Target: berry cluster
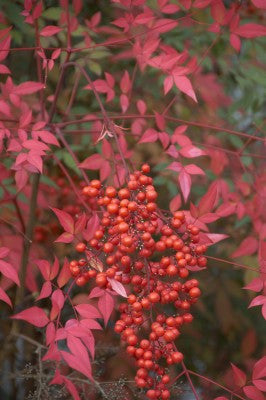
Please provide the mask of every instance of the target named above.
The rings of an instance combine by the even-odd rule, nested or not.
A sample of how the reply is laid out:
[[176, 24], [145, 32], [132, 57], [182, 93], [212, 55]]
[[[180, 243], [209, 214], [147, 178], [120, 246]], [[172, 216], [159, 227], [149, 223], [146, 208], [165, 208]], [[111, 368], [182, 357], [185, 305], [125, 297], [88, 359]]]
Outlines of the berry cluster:
[[[84, 196], [94, 199], [102, 211], [100, 226], [96, 231], [93, 238], [86, 244], [81, 242], [76, 245], [76, 251], [87, 254], [87, 259], [73, 260], [70, 264], [71, 273], [76, 279], [76, 283], [81, 286], [94, 277], [97, 286], [101, 288], [111, 288], [110, 279], [114, 279], [124, 285], [130, 285], [130, 292], [126, 303], [119, 305], [120, 318], [115, 325], [115, 332], [121, 334], [121, 338], [127, 345], [126, 352], [135, 359], [138, 370], [135, 379], [137, 387], [147, 390], [146, 394], [149, 399], [170, 399], [170, 392], [167, 387], [170, 381], [167, 371], [171, 365], [182, 362], [183, 354], [177, 350], [174, 342], [180, 334], [181, 325], [192, 322], [193, 316], [189, 312], [191, 305], [197, 301], [201, 293], [196, 279], [187, 279], [191, 270], [196, 267], [206, 267], [207, 261], [203, 254], [206, 250], [206, 245], [200, 244], [200, 233], [198, 227], [186, 223], [185, 213], [178, 211], [167, 217], [157, 206], [156, 201], [158, 194], [155, 189], [152, 178], [147, 176], [150, 171], [149, 165], [145, 164], [142, 168], [129, 176], [127, 186], [118, 190], [111, 186], [104, 188], [98, 180], [91, 181], [90, 185], [83, 188]], [[168, 316], [163, 310], [163, 304], [172, 304], [173, 312]]]

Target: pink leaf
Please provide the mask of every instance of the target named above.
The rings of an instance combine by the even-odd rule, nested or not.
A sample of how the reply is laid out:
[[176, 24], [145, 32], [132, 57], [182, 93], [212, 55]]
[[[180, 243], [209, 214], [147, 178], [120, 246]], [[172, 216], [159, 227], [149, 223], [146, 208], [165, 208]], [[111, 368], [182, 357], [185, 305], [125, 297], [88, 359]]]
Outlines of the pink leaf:
[[63, 375], [63, 380], [66, 388], [69, 393], [70, 393], [74, 400], [80, 400], [80, 397], [78, 393], [77, 389], [71, 380], [70, 380], [64, 376]]
[[0, 300], [4, 301], [6, 303], [11, 307], [12, 307], [12, 303], [10, 298], [9, 297], [1, 287], [0, 288]]
[[255, 6], [256, 7], [262, 9], [266, 9], [266, 4], [265, 0], [251, 0], [252, 2]]
[[55, 145], [59, 147], [60, 147], [59, 143], [55, 136], [51, 133], [48, 131], [40, 131], [36, 132], [38, 136], [42, 141], [46, 143]]
[[258, 241], [252, 236], [248, 236], [243, 240], [237, 250], [236, 250], [232, 253], [231, 257], [234, 258], [240, 257], [246, 255], [251, 255], [255, 253], [258, 247]]
[[19, 127], [22, 128], [26, 127], [31, 121], [32, 119], [32, 112], [33, 111], [29, 110], [27, 111], [21, 115], [20, 119], [19, 120]]
[[142, 100], [138, 100], [137, 102], [137, 106], [138, 110], [141, 115], [144, 115], [147, 109], [146, 103]]
[[37, 259], [36, 264], [38, 267], [45, 280], [49, 280], [50, 274], [50, 265], [48, 261], [44, 260], [38, 260]]
[[[102, 330], [102, 328], [100, 324], [94, 319], [90, 319], [91, 318], [87, 319], [82, 319], [80, 322], [81, 325], [86, 327], [87, 328], [91, 330]], [[100, 317], [101, 319], [101, 316]]]
[[243, 389], [244, 392], [247, 397], [252, 400], [265, 400], [265, 398], [264, 396], [256, 387], [252, 386], [245, 386]]
[[84, 362], [84, 357], [79, 357], [64, 351], [60, 351], [60, 353], [67, 364], [72, 368], [80, 372], [91, 380], [92, 380], [91, 371], [91, 367], [90, 363], [86, 360], [88, 362]]
[[251, 290], [256, 292], [260, 292], [263, 288], [263, 281], [259, 278], [254, 278], [249, 284], [244, 287], [244, 289]]
[[233, 372], [234, 383], [239, 387], [243, 387], [245, 385], [246, 381], [246, 374], [240, 369], [232, 363], [231, 364], [231, 365]]
[[238, 52], [240, 51], [241, 47], [241, 41], [238, 35], [232, 34], [230, 36], [230, 43], [233, 48]]
[[63, 307], [65, 301], [65, 297], [61, 289], [58, 289], [54, 291], [51, 297], [52, 304], [52, 308], [50, 314], [50, 319], [53, 320], [55, 319]]
[[20, 285], [18, 274], [14, 267], [9, 263], [1, 259], [0, 262], [0, 272], [9, 279], [16, 283], [19, 287]]
[[101, 315], [97, 309], [97, 308], [89, 304], [80, 304], [76, 306], [75, 307], [76, 311], [80, 314], [81, 317], [90, 319], [93, 318], [101, 318]]
[[190, 81], [186, 76], [174, 75], [174, 80], [175, 84], [180, 91], [186, 94], [190, 97], [196, 102], [197, 102], [196, 96]]
[[57, 276], [59, 269], [59, 262], [56, 256], [55, 259], [51, 269], [50, 278], [50, 280], [52, 280]]
[[113, 290], [117, 293], [123, 297], [127, 298], [128, 297], [125, 289], [123, 285], [118, 281], [117, 280], [108, 278], [108, 280], [110, 283]]
[[130, 79], [128, 71], [125, 71], [122, 78], [120, 82], [120, 88], [123, 93], [126, 94], [129, 92], [131, 85]]
[[[256, 363], [253, 369], [253, 373], [252, 378], [254, 379], [258, 379], [266, 376], [266, 356], [264, 356], [258, 361]], [[262, 390], [261, 388], [260, 390]]]
[[252, 23], [248, 23], [241, 26], [234, 30], [234, 33], [242, 37], [249, 38], [253, 38], [257, 37], [264, 36], [266, 35], [266, 27], [262, 25]]
[[43, 309], [35, 306], [30, 308], [29, 308], [11, 317], [10, 318], [23, 320], [35, 326], [39, 327], [43, 327], [47, 325], [49, 321], [49, 320]]
[[165, 95], [172, 89], [174, 81], [172, 76], [170, 75], [164, 79], [164, 93]]
[[205, 175], [205, 172], [199, 167], [194, 164], [188, 164], [190, 165], [186, 165], [184, 168], [187, 173], [191, 175]]
[[109, 319], [113, 310], [114, 306], [114, 301], [112, 296], [106, 291], [104, 291], [104, 294], [99, 298], [98, 303], [98, 307], [101, 312], [103, 316], [105, 325], [107, 325]]
[[230, 203], [231, 202], [227, 202], [222, 204], [216, 209], [216, 213], [221, 217], [225, 217], [230, 215], [234, 213], [236, 209], [236, 204]]
[[9, 68], [5, 65], [4, 64], [0, 64], [0, 74], [11, 74], [11, 72]]
[[187, 158], [192, 158], [201, 156], [206, 155], [206, 152], [192, 145], [190, 145], [182, 147], [179, 151], [181, 155]]
[[120, 97], [120, 103], [123, 114], [124, 113], [126, 112], [129, 106], [129, 99], [127, 95], [123, 94]]
[[50, 296], [52, 292], [52, 286], [50, 281], [45, 281], [43, 285], [39, 296], [37, 297], [36, 301], [38, 301], [44, 298], [46, 298]]
[[190, 192], [191, 186], [191, 178], [189, 174], [184, 170], [182, 170], [179, 174], [178, 179], [180, 186], [185, 202], [187, 201]]
[[45, 26], [40, 32], [40, 36], [47, 37], [52, 36], [60, 32], [62, 29], [56, 26], [48, 25], [49, 26]]
[[151, 128], [147, 129], [138, 143], [144, 143], [155, 142], [157, 140], [158, 136], [158, 132], [155, 130]]
[[218, 396], [220, 397], [217, 397], [213, 400], [227, 400], [229, 399], [223, 396]]
[[61, 225], [65, 230], [65, 231], [69, 233], [74, 234], [74, 221], [71, 215], [63, 211], [56, 208], [51, 208], [56, 215]]
[[256, 306], [262, 305], [266, 303], [266, 296], [262, 295], [258, 295], [260, 296], [256, 296], [251, 302], [248, 307], [249, 308]]
[[0, 259], [3, 258], [4, 258], [9, 254], [10, 250], [9, 248], [5, 247], [1, 247], [0, 250]]
[[213, 244], [217, 243], [223, 240], [228, 238], [229, 236], [225, 234], [218, 234], [212, 233], [214, 234], [208, 233], [204, 234], [212, 241], [212, 245]]
[[93, 154], [93, 155], [87, 158], [80, 164], [79, 165], [80, 168], [95, 170], [99, 169], [101, 166], [103, 161], [102, 157], [98, 154]]
[[178, 210], [181, 206], [182, 202], [180, 194], [177, 195], [170, 201], [169, 208], [172, 213]]
[[45, 88], [44, 84], [38, 82], [28, 81], [23, 83], [22, 83], [13, 89], [13, 93], [19, 95], [26, 95], [34, 93], [41, 90]]

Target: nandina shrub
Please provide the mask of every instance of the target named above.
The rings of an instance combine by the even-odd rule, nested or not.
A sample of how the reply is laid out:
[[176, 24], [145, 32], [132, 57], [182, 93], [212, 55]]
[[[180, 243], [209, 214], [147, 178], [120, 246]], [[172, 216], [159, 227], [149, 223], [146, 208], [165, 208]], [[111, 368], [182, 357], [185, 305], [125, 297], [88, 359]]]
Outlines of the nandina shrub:
[[265, 138], [263, 132], [263, 108], [265, 104], [265, 80], [263, 76], [265, 35], [265, 1], [179, 0], [118, 0], [90, 3], [81, 0], [1, 2], [0, 59], [1, 89], [0, 94], [1, 192], [0, 295], [2, 316], [1, 331], [1, 396], [6, 399], [34, 398], [115, 399], [264, 399], [266, 358], [263, 354], [263, 321], [266, 317], [266, 219]]

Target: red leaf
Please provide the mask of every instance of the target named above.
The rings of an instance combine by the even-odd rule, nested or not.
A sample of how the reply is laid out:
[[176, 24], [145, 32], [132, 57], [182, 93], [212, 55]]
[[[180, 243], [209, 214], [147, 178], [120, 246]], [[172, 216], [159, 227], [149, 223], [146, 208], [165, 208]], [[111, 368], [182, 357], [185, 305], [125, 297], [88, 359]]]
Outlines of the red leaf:
[[11, 317], [13, 319], [18, 319], [23, 320], [35, 326], [39, 327], [43, 327], [47, 325], [49, 321], [49, 320], [43, 309], [35, 306], [30, 308], [29, 308]]
[[196, 96], [190, 81], [186, 76], [174, 75], [174, 80], [175, 84], [180, 91], [186, 94], [190, 97], [196, 102], [197, 102]]
[[252, 400], [265, 400], [265, 398], [264, 396], [256, 387], [252, 386], [245, 386], [243, 389], [244, 392], [247, 397]]
[[74, 235], [70, 233], [65, 232], [59, 236], [55, 241], [56, 242], [67, 243], [71, 243], [73, 241], [74, 237]]
[[123, 297], [127, 298], [128, 297], [125, 289], [123, 285], [119, 282], [117, 280], [108, 278], [108, 280], [110, 283], [113, 290], [117, 293]]
[[56, 208], [51, 208], [56, 215], [61, 225], [65, 230], [65, 231], [69, 233], [74, 234], [74, 221], [71, 215], [63, 211]]
[[95, 213], [89, 220], [87, 224], [86, 231], [83, 231], [83, 237], [88, 241], [92, 238], [99, 225], [100, 221], [98, 215]]
[[85, 229], [87, 221], [87, 218], [85, 214], [84, 213], [80, 216], [79, 216], [75, 224], [75, 234], [81, 233]]
[[0, 300], [4, 301], [6, 303], [11, 307], [12, 307], [12, 303], [10, 298], [9, 297], [1, 287], [0, 288]]
[[190, 192], [191, 186], [191, 178], [189, 174], [184, 170], [182, 170], [179, 174], [178, 179], [180, 186], [185, 202], [187, 201]]
[[248, 236], [243, 240], [237, 250], [236, 250], [232, 253], [231, 257], [234, 258], [240, 257], [246, 255], [251, 255], [255, 253], [258, 247], [258, 241], [252, 236]]
[[199, 208], [199, 214], [200, 216], [205, 214], [211, 212], [214, 207], [215, 203], [217, 199], [218, 193], [218, 188], [216, 182], [214, 182], [210, 187], [206, 194], [202, 197], [199, 203], [198, 210]]
[[89, 304], [80, 304], [76, 306], [75, 307], [76, 311], [81, 315], [81, 317], [90, 319], [93, 318], [101, 318], [101, 315], [97, 309], [97, 308]]
[[249, 38], [253, 38], [257, 37], [264, 36], [266, 35], [266, 27], [262, 25], [252, 23], [248, 23], [238, 27], [235, 31], [234, 29], [234, 33], [242, 37]]
[[98, 301], [98, 307], [101, 312], [103, 316], [105, 325], [107, 325], [109, 319], [113, 310], [114, 306], [114, 301], [112, 296], [106, 291], [105, 290], [103, 296], [102, 294]]
[[81, 0], [73, 0], [73, 6], [75, 14], [76, 15], [77, 15], [81, 12], [83, 5], [83, 1]]
[[38, 82], [28, 81], [23, 83], [22, 83], [13, 89], [13, 94], [22, 95], [26, 95], [34, 93], [43, 89], [44, 89], [45, 85]]
[[16, 283], [19, 287], [20, 285], [18, 274], [14, 267], [9, 263], [1, 259], [0, 262], [0, 272], [9, 279]]
[[48, 25], [49, 26], [45, 26], [40, 32], [40, 36], [47, 37], [52, 36], [60, 32], [62, 29], [56, 26]]
[[245, 385], [246, 381], [246, 374], [240, 369], [232, 363], [231, 364], [231, 365], [233, 372], [234, 383], [239, 387], [243, 387]]

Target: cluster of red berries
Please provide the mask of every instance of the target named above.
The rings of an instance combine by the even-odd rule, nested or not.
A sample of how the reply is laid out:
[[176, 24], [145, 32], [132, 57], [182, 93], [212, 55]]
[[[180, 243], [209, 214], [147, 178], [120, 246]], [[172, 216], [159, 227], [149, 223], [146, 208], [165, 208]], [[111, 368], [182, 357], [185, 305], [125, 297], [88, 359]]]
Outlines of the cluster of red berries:
[[[207, 246], [200, 244], [199, 228], [186, 222], [185, 213], [178, 211], [168, 218], [157, 206], [156, 201], [158, 194], [155, 189], [152, 178], [147, 176], [150, 171], [149, 165], [145, 164], [140, 170], [130, 174], [127, 186], [118, 190], [111, 186], [104, 188], [98, 180], [91, 181], [90, 185], [83, 188], [84, 196], [94, 199], [102, 211], [100, 225], [88, 243], [78, 243], [75, 250], [86, 253], [87, 258], [71, 261], [70, 266], [71, 273], [76, 279], [76, 283], [81, 286], [93, 278], [99, 288], [112, 288], [109, 279], [114, 279], [125, 285], [131, 285], [127, 303], [119, 305], [120, 318], [115, 325], [115, 330], [127, 345], [126, 352], [134, 358], [138, 367], [135, 379], [137, 387], [147, 390], [146, 394], [149, 399], [170, 399], [170, 392], [167, 387], [170, 381], [167, 371], [170, 365], [182, 362], [183, 354], [177, 350], [174, 342], [180, 334], [181, 325], [192, 321], [193, 317], [189, 312], [191, 305], [197, 301], [201, 293], [196, 279], [186, 280], [192, 267], [205, 267], [208, 261], [203, 255]], [[167, 315], [162, 309], [163, 304], [172, 304], [173, 310], [172, 315]]]

